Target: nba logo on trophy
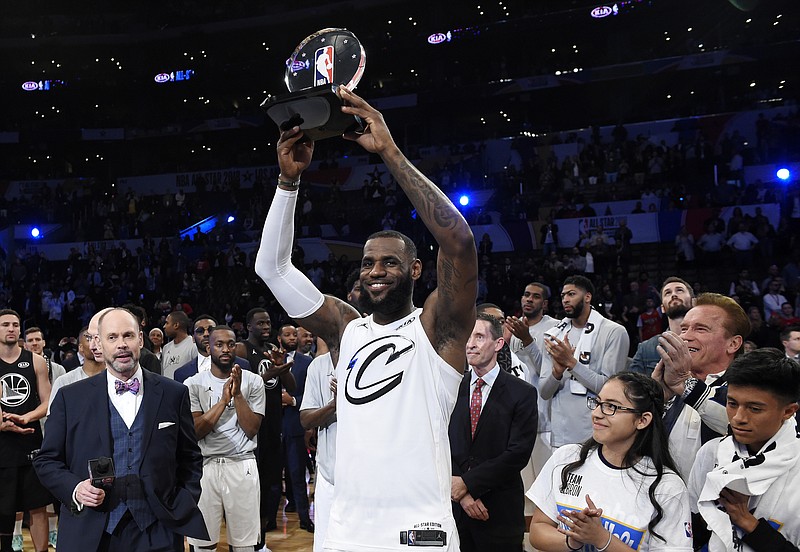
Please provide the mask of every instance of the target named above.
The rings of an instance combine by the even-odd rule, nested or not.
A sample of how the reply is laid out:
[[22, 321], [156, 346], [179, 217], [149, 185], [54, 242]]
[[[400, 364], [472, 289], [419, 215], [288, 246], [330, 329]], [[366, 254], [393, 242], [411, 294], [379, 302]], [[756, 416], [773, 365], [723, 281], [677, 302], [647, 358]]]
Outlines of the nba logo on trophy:
[[334, 47], [330, 45], [315, 50], [315, 78], [314, 85], [316, 86], [334, 83], [333, 81]]

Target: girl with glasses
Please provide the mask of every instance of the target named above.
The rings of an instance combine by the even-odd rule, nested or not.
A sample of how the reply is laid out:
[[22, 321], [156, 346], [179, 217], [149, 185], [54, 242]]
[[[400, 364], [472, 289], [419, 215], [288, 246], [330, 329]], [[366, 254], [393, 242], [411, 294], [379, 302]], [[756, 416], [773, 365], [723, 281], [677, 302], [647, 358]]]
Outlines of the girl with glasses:
[[530, 528], [530, 543], [541, 552], [577, 550], [609, 552], [670, 550], [691, 552], [692, 548], [691, 517], [687, 490], [677, 471], [669, 453], [663, 421], [663, 393], [657, 382], [642, 374], [623, 372], [609, 378], [597, 396], [587, 396], [588, 411], [574, 414], [592, 416], [592, 437], [584, 443], [563, 446], [553, 453], [527, 494], [537, 507]]

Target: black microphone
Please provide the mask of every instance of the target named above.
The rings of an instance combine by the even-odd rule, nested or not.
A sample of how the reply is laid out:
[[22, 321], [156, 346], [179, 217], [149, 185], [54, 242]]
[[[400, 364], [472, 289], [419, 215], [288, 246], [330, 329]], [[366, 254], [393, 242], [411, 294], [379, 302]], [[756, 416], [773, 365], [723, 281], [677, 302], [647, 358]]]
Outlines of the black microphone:
[[115, 479], [115, 469], [113, 459], [109, 457], [98, 457], [100, 458], [88, 460], [88, 470], [92, 486], [99, 488], [108, 489], [112, 487]]

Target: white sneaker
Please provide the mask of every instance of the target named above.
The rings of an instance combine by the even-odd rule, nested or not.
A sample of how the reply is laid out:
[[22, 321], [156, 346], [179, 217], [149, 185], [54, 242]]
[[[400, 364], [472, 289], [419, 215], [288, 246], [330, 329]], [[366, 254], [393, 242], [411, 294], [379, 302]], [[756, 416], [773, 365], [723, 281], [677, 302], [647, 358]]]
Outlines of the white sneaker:
[[20, 533], [20, 535], [13, 535], [12, 540], [12, 550], [15, 552], [23, 552], [23, 537]]
[[267, 545], [265, 545], [260, 548], [254, 551], [257, 552], [270, 552], [272, 551], [265, 546]]

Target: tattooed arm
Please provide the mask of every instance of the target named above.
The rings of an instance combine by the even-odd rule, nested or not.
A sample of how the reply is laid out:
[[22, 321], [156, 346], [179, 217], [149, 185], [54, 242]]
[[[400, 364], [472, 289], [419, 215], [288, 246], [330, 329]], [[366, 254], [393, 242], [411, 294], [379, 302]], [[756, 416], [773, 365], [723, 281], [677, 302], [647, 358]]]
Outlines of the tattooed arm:
[[341, 98], [349, 105], [342, 108], [343, 112], [359, 116], [367, 125], [362, 134], [351, 133], [344, 137], [360, 143], [367, 151], [379, 154], [385, 164], [409, 199], [424, 223], [439, 245], [437, 264], [438, 288], [428, 297], [422, 317], [422, 322], [428, 336], [440, 356], [458, 371], [462, 372], [466, 364], [465, 345], [475, 322], [475, 302], [477, 294], [477, 254], [473, 235], [469, 226], [458, 210], [442, 191], [409, 162], [394, 142], [381, 114], [352, 92], [342, 87], [340, 91]]

